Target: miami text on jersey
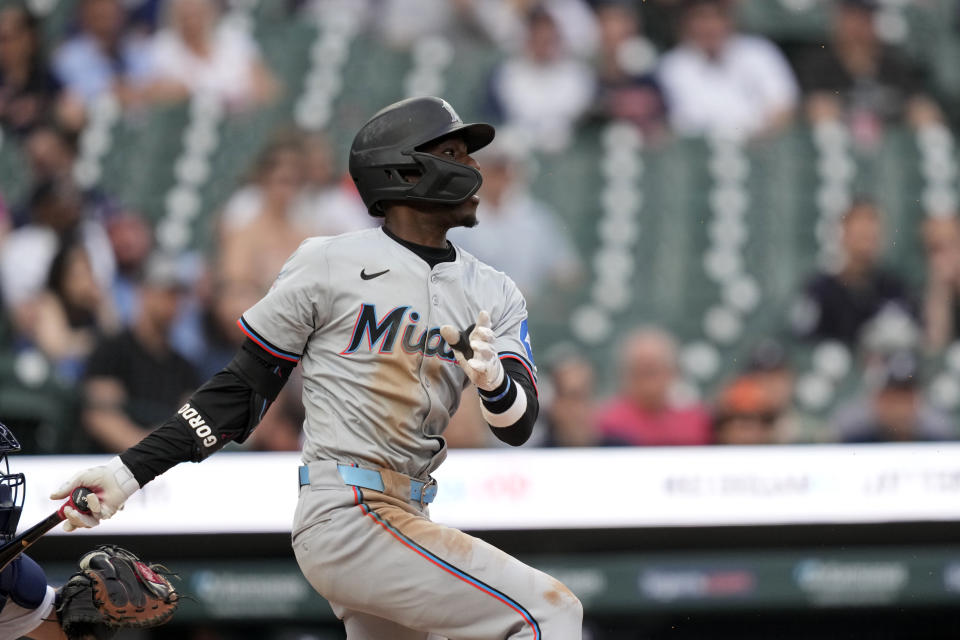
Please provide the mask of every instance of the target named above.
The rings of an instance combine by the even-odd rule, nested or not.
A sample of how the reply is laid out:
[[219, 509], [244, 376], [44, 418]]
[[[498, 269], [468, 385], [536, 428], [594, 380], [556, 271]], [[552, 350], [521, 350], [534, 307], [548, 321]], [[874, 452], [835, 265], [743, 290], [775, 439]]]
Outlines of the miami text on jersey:
[[340, 354], [345, 355], [353, 354], [365, 342], [368, 350], [372, 352], [377, 345], [377, 353], [392, 353], [399, 336], [402, 350], [406, 353], [421, 353], [427, 357], [435, 356], [446, 361], [455, 362], [455, 357], [453, 352], [441, 336], [439, 327], [419, 327], [420, 314], [409, 306], [395, 307], [378, 320], [374, 304], [363, 303], [360, 308], [348, 346]]

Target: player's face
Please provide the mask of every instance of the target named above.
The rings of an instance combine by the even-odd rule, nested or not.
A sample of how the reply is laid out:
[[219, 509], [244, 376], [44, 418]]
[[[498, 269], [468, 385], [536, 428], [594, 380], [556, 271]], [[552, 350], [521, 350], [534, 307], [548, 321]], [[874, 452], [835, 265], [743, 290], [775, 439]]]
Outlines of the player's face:
[[[479, 196], [475, 195], [464, 202], [456, 205], [438, 205], [430, 208], [429, 214], [450, 228], [459, 226], [472, 227], [477, 224], [476, 210], [480, 200]], [[427, 153], [453, 160], [479, 170], [479, 163], [469, 155], [466, 144], [461, 138], [446, 138], [432, 146], [422, 149]]]

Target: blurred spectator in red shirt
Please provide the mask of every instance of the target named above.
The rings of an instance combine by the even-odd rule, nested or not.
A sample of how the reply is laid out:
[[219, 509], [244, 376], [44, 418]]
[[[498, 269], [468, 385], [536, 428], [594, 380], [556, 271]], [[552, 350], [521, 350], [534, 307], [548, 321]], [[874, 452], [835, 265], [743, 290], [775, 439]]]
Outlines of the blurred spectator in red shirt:
[[779, 49], [765, 38], [737, 34], [730, 1], [724, 0], [685, 0], [681, 29], [681, 43], [663, 56], [658, 77], [666, 97], [669, 118], [674, 131], [683, 135], [721, 134], [745, 138], [779, 130], [791, 121], [798, 92], [793, 72]]
[[752, 445], [773, 444], [778, 441], [776, 430], [779, 414], [773, 398], [766, 387], [758, 380], [750, 376], [741, 376], [722, 390], [716, 403], [713, 418], [713, 436], [715, 444], [728, 445]]
[[924, 336], [927, 349], [935, 354], [960, 336], [960, 222], [954, 214], [943, 217], [932, 217], [925, 220], [922, 231], [927, 264], [926, 283], [923, 311], [924, 317]]
[[491, 79], [491, 106], [504, 124], [529, 137], [531, 144], [546, 151], [558, 151], [566, 147], [571, 138], [574, 124], [587, 110], [593, 101], [596, 85], [594, 74], [589, 66], [569, 54], [561, 32], [549, 11], [539, 8], [532, 11], [528, 20], [526, 47], [523, 54], [509, 59], [495, 70]]
[[667, 131], [665, 102], [654, 73], [658, 55], [653, 44], [641, 34], [640, 22], [637, 9], [624, 0], [603, 0], [597, 7], [597, 19], [600, 30], [600, 43], [598, 55], [595, 62], [599, 84], [597, 109], [604, 117], [632, 122], [647, 135], [657, 137]]
[[900, 277], [880, 264], [883, 245], [883, 226], [879, 211], [871, 200], [860, 198], [853, 202], [842, 218], [841, 237], [843, 260], [836, 272], [824, 271], [813, 276], [805, 286], [803, 294], [791, 311], [791, 322], [796, 336], [813, 340], [835, 340], [855, 348], [865, 324], [882, 313], [898, 311], [906, 314], [912, 307], [906, 287]]
[[840, 0], [833, 9], [831, 41], [825, 46], [818, 43], [797, 61], [798, 72], [807, 100], [807, 113], [813, 121], [836, 119], [848, 120], [856, 139], [869, 144], [878, 142], [883, 125], [906, 121], [916, 126], [942, 119], [939, 108], [926, 92], [923, 71], [899, 51], [881, 42], [876, 29], [875, 11], [878, 4], [875, 0]]
[[658, 328], [643, 328], [635, 331], [626, 337], [619, 349], [619, 394], [600, 409], [598, 420], [599, 429], [605, 440], [626, 445], [646, 446], [703, 445], [711, 442], [709, 413], [700, 405], [678, 406], [672, 398], [677, 380], [677, 346], [671, 335]]
[[42, 35], [40, 31], [40, 21], [27, 9], [21, 6], [13, 5], [0, 10], [0, 125], [17, 135], [23, 135], [45, 120], [56, 119], [73, 130], [79, 129], [82, 125], [84, 117], [82, 105], [78, 101], [69, 100], [63, 92], [61, 83], [47, 65], [43, 52]]
[[918, 361], [914, 353], [900, 352], [889, 356], [877, 380], [868, 380], [869, 387], [865, 397], [839, 408], [832, 421], [840, 441], [861, 443], [912, 441], [935, 441], [952, 440], [958, 437], [958, 430], [953, 420], [928, 404], [924, 396]]

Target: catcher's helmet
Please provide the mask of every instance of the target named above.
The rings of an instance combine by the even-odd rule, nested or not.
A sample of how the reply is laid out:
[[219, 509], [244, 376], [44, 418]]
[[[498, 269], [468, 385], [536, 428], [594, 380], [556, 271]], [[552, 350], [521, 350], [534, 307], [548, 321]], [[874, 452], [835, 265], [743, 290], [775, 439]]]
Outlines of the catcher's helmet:
[[[440, 204], [458, 204], [466, 201], [479, 189], [482, 179], [480, 172], [474, 168], [452, 160], [423, 152], [422, 148], [453, 133], [462, 136], [470, 153], [488, 145], [494, 137], [494, 128], [487, 123], [464, 124], [452, 107], [444, 100], [434, 97], [418, 97], [404, 100], [385, 107], [363, 125], [352, 142], [349, 159], [349, 171], [370, 214], [376, 216], [385, 215], [380, 203], [387, 201], [399, 201]], [[415, 184], [405, 180], [402, 173], [417, 172], [421, 177]]]
[[6, 541], [14, 537], [21, 513], [25, 496], [25, 477], [23, 473], [13, 474], [9, 473], [9, 462], [6, 454], [19, 452], [22, 447], [9, 429], [0, 422], [0, 540]]

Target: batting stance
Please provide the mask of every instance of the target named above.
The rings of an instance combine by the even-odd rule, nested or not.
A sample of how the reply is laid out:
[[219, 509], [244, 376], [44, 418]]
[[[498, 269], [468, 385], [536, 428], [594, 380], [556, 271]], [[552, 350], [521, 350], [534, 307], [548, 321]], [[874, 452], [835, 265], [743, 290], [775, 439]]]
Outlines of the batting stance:
[[[268, 294], [238, 320], [247, 338], [232, 362], [202, 386], [174, 416], [147, 437], [105, 465], [78, 473], [52, 497], [63, 497], [78, 485], [93, 488], [100, 500], [92, 517], [70, 510], [67, 528], [92, 526], [114, 515], [128, 497], [149, 481], [181, 461], [201, 461], [230, 441], [244, 442], [299, 362], [303, 366], [304, 444], [299, 497], [292, 529], [293, 549], [303, 573], [344, 622], [349, 639], [423, 639], [432, 633], [453, 639], [487, 640], [493, 638], [564, 640], [581, 638], [582, 605], [564, 585], [476, 538], [430, 521], [428, 507], [438, 492], [431, 474], [447, 456], [443, 432], [468, 383], [477, 386], [485, 418], [498, 438], [514, 446], [527, 441], [538, 411], [535, 371], [524, 299], [509, 278], [446, 241], [448, 228], [475, 225], [481, 175], [471, 153], [492, 142], [495, 130], [488, 124], [464, 124], [449, 104], [438, 98], [412, 98], [386, 107], [364, 124], [351, 144], [349, 170], [371, 215], [384, 217], [383, 228], [306, 240], [286, 263]], [[471, 326], [467, 349], [459, 340], [460, 330]]]

